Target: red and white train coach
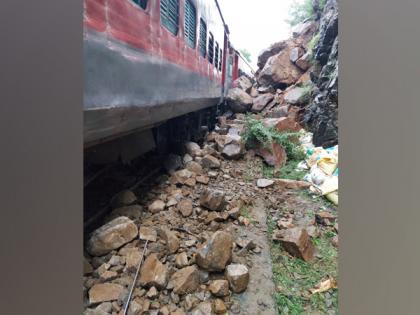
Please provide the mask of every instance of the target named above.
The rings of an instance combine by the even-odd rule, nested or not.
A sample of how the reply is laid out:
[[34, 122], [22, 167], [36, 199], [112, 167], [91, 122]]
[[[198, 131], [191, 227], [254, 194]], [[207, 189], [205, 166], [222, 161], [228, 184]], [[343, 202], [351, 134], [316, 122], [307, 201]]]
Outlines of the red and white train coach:
[[85, 75], [84, 112], [84, 135], [86, 148], [105, 142], [114, 141], [132, 137], [130, 141], [141, 141], [139, 151], [147, 151], [153, 140], [145, 138], [151, 135], [151, 129], [168, 120], [191, 113], [202, 112], [220, 102], [231, 83], [238, 75], [238, 53], [230, 45], [228, 28], [225, 23], [217, 0], [84, 0], [84, 53]]

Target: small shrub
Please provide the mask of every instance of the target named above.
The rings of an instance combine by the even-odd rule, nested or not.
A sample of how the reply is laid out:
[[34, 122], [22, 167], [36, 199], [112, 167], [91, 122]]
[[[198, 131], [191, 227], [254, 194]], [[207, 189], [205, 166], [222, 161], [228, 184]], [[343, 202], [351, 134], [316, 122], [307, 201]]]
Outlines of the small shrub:
[[305, 154], [298, 144], [296, 140], [298, 139], [299, 133], [284, 132], [280, 132], [276, 131], [274, 127], [269, 128], [264, 125], [262, 121], [247, 117], [246, 120], [246, 130], [244, 135], [244, 139], [247, 146], [251, 148], [255, 148], [259, 143], [266, 147], [270, 145], [275, 142], [281, 145], [285, 150], [287, 154], [289, 160], [296, 160], [300, 161], [305, 158]]
[[313, 55], [313, 52], [318, 43], [320, 38], [320, 34], [318, 32], [317, 34], [313, 36], [309, 43], [307, 45], [307, 50], [310, 51]]

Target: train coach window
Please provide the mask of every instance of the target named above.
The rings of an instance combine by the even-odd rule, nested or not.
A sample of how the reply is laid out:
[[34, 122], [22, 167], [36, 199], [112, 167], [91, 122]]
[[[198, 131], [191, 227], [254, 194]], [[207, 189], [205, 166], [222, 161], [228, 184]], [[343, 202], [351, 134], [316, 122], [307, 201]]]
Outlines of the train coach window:
[[200, 33], [199, 46], [199, 50], [202, 57], [206, 57], [207, 45], [207, 27], [205, 22], [201, 19], [200, 20]]
[[147, 7], [148, 0], [131, 0], [138, 5], [143, 9], [145, 10]]
[[223, 54], [223, 51], [224, 50], [220, 49], [219, 60], [219, 70], [222, 71]]
[[190, 0], [186, 0], [185, 3], [185, 39], [187, 43], [191, 48], [195, 48], [196, 34], [196, 23], [197, 19], [196, 14], [196, 10], [194, 6], [191, 2]]
[[213, 64], [214, 58], [214, 37], [212, 33], [209, 34], [209, 39], [208, 54], [208, 58], [210, 63]]
[[215, 52], [214, 63], [216, 70], [217, 70], [219, 62], [219, 46], [218, 42], [216, 42], [215, 47]]
[[160, 0], [160, 8], [161, 24], [167, 28], [172, 34], [177, 35], [178, 31], [179, 19], [179, 0]]

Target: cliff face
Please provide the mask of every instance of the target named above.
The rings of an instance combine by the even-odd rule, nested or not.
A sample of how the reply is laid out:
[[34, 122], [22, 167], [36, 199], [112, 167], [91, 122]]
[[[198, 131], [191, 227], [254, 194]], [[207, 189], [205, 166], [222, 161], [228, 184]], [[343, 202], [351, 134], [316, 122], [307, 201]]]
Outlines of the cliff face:
[[320, 23], [318, 35], [319, 39], [314, 48], [314, 66], [310, 74], [311, 80], [314, 84], [314, 88], [311, 94], [311, 98], [303, 116], [303, 122], [314, 135], [313, 141], [316, 146], [322, 146], [326, 147], [338, 144], [338, 93], [338, 46], [339, 42], [338, 37], [338, 6], [336, 0], [328, 0], [322, 12], [316, 12], [320, 17]]

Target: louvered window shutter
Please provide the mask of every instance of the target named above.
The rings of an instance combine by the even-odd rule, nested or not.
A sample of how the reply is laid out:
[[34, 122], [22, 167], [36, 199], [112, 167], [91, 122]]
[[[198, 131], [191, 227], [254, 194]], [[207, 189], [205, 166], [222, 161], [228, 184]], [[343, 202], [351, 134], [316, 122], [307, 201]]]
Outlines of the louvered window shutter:
[[160, 0], [160, 6], [161, 24], [169, 30], [172, 34], [177, 35], [178, 31], [179, 19], [179, 0]]
[[190, 0], [186, 0], [185, 3], [185, 39], [187, 43], [191, 48], [195, 48], [196, 34], [196, 11], [194, 6], [191, 2]]

